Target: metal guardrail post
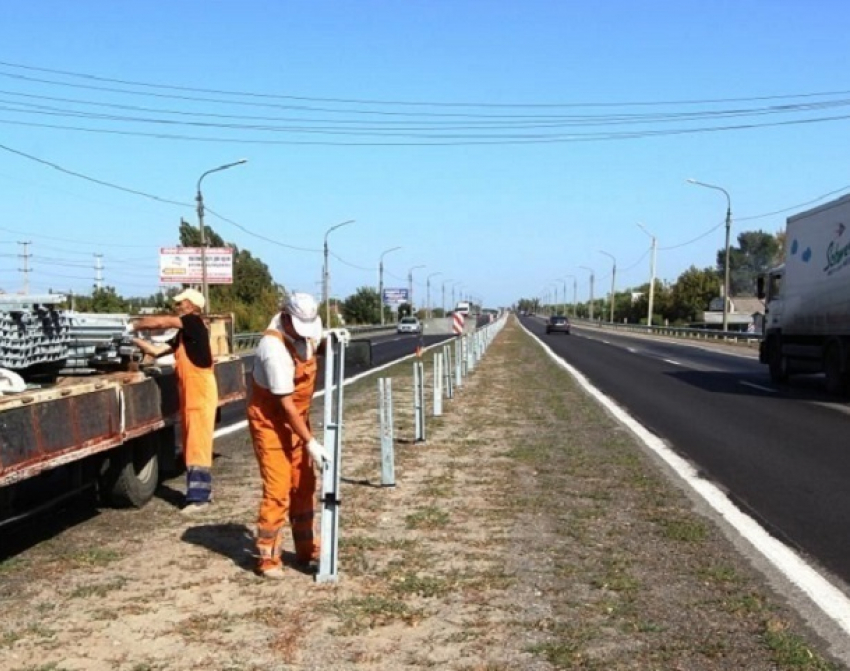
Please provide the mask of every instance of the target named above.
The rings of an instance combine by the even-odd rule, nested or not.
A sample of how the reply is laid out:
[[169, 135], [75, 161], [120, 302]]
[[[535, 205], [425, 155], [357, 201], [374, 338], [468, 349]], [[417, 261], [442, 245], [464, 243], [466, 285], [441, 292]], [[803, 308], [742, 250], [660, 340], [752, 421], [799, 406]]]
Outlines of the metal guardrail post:
[[337, 340], [329, 333], [326, 337], [325, 350], [324, 440], [325, 446], [331, 457], [331, 461], [322, 468], [322, 508], [320, 528], [321, 537], [319, 569], [315, 577], [316, 583], [337, 582], [338, 576], [339, 519], [343, 423], [345, 344]]
[[392, 405], [392, 380], [388, 378], [378, 378], [379, 405], [381, 460], [381, 484], [385, 487], [395, 487], [394, 457], [394, 431]]
[[414, 369], [414, 442], [421, 442], [425, 441], [425, 414], [424, 391], [424, 364], [420, 359], [413, 363]]
[[433, 373], [433, 414], [436, 418], [442, 415], [443, 384], [444, 380], [443, 367], [443, 355], [440, 351], [434, 354]]
[[445, 345], [443, 349], [444, 355], [444, 385], [446, 396], [449, 399], [453, 398], [454, 391], [453, 382], [452, 355], [452, 350], [451, 345]]

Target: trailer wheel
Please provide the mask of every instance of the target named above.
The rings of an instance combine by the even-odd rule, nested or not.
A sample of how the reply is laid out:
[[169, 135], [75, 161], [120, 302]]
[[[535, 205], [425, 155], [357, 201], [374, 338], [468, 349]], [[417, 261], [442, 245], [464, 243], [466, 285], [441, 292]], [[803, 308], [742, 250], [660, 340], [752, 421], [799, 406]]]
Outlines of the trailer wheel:
[[848, 388], [848, 382], [847, 375], [842, 369], [842, 351], [839, 342], [833, 342], [827, 346], [823, 363], [826, 379], [826, 388], [828, 393], [841, 396], [846, 395]]
[[99, 485], [101, 496], [108, 503], [117, 507], [143, 507], [153, 496], [159, 480], [158, 444], [153, 435], [138, 437], [110, 453], [108, 464], [100, 478]]
[[768, 341], [768, 362], [770, 378], [776, 384], [784, 382], [787, 380], [789, 373], [788, 357], [783, 356], [781, 349], [781, 343], [778, 338], [774, 337]]

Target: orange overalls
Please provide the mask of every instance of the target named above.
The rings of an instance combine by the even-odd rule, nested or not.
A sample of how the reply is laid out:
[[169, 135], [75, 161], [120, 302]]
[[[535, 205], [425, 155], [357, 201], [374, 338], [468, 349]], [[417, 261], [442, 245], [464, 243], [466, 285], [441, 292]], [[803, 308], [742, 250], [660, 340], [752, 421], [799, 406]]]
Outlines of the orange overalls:
[[211, 501], [212, 479], [211, 474], [215, 420], [218, 401], [217, 387], [213, 368], [198, 367], [192, 362], [187, 354], [181, 339], [174, 352], [179, 395], [183, 450], [187, 471], [187, 482], [186, 503], [204, 503]]
[[[263, 492], [258, 514], [256, 546], [260, 557], [259, 571], [264, 571], [281, 565], [282, 535], [287, 515], [291, 526], [297, 562], [304, 563], [319, 559], [319, 544], [314, 532], [314, 503], [316, 487], [316, 477], [313, 466], [302, 439], [294, 433], [286, 420], [281, 397], [272, 393], [254, 381], [247, 411], [250, 431], [263, 482]], [[271, 336], [282, 340], [295, 364], [293, 400], [297, 410], [308, 427], [310, 407], [317, 377], [317, 356], [307, 360], [300, 359], [293, 345], [276, 329], [264, 331], [264, 336]]]

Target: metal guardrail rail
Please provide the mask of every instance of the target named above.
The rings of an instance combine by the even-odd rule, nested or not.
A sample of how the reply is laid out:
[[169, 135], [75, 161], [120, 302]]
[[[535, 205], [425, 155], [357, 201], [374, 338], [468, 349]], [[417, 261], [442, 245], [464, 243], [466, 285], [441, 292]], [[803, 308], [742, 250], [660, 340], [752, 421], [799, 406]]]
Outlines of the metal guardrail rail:
[[[741, 331], [723, 331], [715, 329], [707, 329], [684, 327], [670, 327], [604, 322], [570, 317], [572, 323], [582, 326], [609, 330], [634, 332], [649, 335], [672, 337], [687, 339], [722, 341], [731, 343], [758, 344], [761, 340], [761, 334]], [[534, 315], [540, 319], [548, 319], [544, 316]]]
[[[254, 333], [240, 333], [234, 334], [234, 341], [233, 346], [235, 352], [247, 352], [253, 350], [257, 345], [263, 334], [261, 331]], [[376, 325], [372, 326], [357, 326], [347, 327], [349, 331], [355, 339], [359, 335], [375, 333], [389, 333], [395, 331], [395, 325], [385, 326]]]

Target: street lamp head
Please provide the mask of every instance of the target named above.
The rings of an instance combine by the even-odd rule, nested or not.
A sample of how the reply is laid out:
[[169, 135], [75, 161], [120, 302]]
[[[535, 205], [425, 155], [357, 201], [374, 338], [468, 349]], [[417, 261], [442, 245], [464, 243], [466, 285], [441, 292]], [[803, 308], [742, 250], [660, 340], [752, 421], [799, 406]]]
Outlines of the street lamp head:
[[400, 246], [395, 246], [397, 247], [390, 248], [386, 250], [381, 253], [381, 258], [388, 253], [402, 249], [402, 247]]

